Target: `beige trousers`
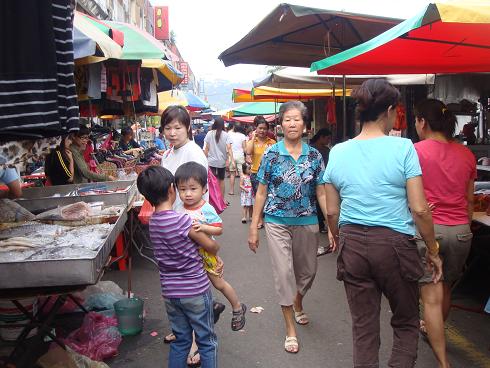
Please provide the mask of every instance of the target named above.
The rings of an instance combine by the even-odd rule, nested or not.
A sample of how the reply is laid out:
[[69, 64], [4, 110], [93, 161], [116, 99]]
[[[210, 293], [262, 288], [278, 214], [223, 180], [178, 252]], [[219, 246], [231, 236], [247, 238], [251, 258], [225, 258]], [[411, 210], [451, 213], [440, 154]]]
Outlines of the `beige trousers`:
[[279, 299], [279, 304], [283, 306], [291, 306], [298, 292], [303, 296], [310, 289], [315, 278], [317, 269], [318, 225], [305, 225], [299, 226], [265, 223], [265, 227], [271, 260], [275, 286]]

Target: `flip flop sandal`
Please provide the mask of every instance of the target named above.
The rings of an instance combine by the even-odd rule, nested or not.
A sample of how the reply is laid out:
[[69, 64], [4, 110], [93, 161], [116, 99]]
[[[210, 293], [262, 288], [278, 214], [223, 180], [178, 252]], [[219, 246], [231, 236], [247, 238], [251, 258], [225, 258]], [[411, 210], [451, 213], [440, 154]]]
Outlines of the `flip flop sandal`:
[[214, 324], [216, 324], [219, 320], [221, 314], [225, 309], [227, 307], [223, 304], [218, 302], [214, 302], [213, 304], [213, 308]]
[[247, 308], [245, 304], [241, 303], [241, 310], [239, 311], [233, 311], [233, 315], [231, 323], [231, 329], [234, 331], [238, 331], [242, 329], [245, 325], [246, 321], [245, 314], [247, 310]]
[[299, 346], [297, 337], [286, 337], [284, 345], [284, 348], [287, 353], [293, 354], [297, 354], [299, 351]]
[[165, 344], [170, 344], [176, 340], [176, 336], [172, 333], [167, 335], [166, 335], [163, 340]]
[[243, 223], [241, 224], [246, 224], [247, 222], [248, 221], [244, 218], [242, 218], [241, 222]]
[[302, 325], [306, 325], [310, 322], [309, 321], [307, 314], [304, 311], [298, 312], [295, 311], [294, 313], [294, 317], [297, 324]]
[[257, 227], [259, 229], [261, 229], [265, 226], [263, 224], [259, 224]]
[[[190, 367], [200, 367], [201, 365], [201, 361], [199, 360], [198, 362], [192, 363], [187, 363], [187, 366]], [[190, 358], [191, 360], [200, 352], [197, 350], [192, 353], [188, 355], [188, 359]]]

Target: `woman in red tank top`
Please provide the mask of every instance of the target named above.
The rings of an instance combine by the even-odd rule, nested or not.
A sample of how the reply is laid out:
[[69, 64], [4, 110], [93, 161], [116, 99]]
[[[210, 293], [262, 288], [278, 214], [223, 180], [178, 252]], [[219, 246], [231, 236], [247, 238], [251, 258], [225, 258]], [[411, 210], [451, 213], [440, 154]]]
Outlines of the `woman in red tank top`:
[[[430, 99], [421, 102], [416, 108], [416, 128], [421, 141], [415, 144], [421, 166], [425, 195], [431, 207], [436, 237], [440, 245], [439, 253], [443, 261], [443, 278], [436, 284], [431, 282], [430, 271], [419, 281], [422, 301], [424, 308], [424, 317], [421, 321], [421, 331], [428, 339], [441, 368], [449, 367], [446, 351], [444, 328], [444, 322], [448, 317], [451, 301], [451, 287], [461, 276], [471, 245], [472, 234], [470, 228], [473, 210], [474, 181], [476, 177], [476, 159], [470, 150], [453, 139], [456, 126], [456, 118], [441, 101]], [[423, 243], [418, 247], [421, 255], [425, 254]]]

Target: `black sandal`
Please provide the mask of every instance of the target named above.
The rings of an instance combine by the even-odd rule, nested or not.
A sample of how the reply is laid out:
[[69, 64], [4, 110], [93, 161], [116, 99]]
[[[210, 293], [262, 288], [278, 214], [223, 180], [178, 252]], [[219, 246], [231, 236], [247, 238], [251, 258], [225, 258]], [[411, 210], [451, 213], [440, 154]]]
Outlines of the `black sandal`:
[[241, 303], [241, 310], [237, 312], [233, 311], [233, 315], [231, 323], [231, 329], [234, 331], [238, 331], [244, 328], [246, 322], [245, 315], [247, 308], [245, 304]]
[[213, 309], [214, 323], [215, 325], [218, 321], [222, 312], [225, 310], [226, 306], [223, 304], [218, 302], [214, 302], [213, 305]]

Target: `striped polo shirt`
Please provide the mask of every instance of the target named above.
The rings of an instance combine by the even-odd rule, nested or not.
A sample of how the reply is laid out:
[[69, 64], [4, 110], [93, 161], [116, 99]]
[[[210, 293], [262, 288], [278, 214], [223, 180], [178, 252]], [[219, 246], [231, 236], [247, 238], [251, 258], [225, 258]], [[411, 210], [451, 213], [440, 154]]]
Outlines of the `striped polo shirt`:
[[149, 223], [150, 238], [153, 246], [154, 256], [158, 263], [163, 296], [166, 298], [184, 298], [197, 296], [202, 294], [209, 289], [209, 279], [203, 267], [203, 262], [198, 250], [198, 245], [189, 238], [189, 232], [192, 226], [192, 221], [188, 214], [180, 214], [171, 210], [153, 213]]

